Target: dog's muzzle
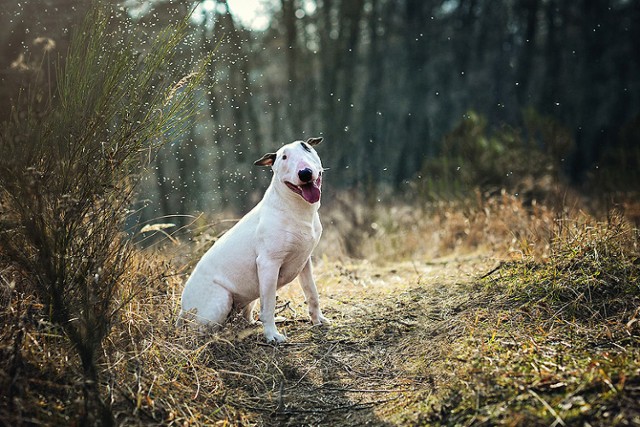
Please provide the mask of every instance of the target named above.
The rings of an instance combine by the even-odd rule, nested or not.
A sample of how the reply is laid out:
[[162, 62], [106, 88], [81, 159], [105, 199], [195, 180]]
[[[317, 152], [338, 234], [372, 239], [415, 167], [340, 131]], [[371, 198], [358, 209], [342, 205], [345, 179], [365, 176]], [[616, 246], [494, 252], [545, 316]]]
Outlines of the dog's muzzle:
[[286, 181], [285, 182], [289, 189], [301, 196], [306, 201], [312, 204], [317, 202], [320, 200], [321, 192], [322, 178], [320, 175], [314, 182], [313, 180], [312, 171], [309, 169], [305, 169], [298, 172], [298, 177], [304, 184], [300, 185], [296, 185]]

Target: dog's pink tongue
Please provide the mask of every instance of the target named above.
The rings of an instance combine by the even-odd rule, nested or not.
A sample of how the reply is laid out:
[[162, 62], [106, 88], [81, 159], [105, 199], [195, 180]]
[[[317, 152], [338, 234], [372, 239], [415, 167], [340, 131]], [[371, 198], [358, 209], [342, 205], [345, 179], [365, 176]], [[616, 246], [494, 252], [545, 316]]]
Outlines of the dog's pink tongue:
[[321, 195], [321, 191], [319, 187], [317, 187], [315, 183], [310, 183], [300, 186], [302, 193], [303, 198], [309, 203], [315, 203], [319, 201]]

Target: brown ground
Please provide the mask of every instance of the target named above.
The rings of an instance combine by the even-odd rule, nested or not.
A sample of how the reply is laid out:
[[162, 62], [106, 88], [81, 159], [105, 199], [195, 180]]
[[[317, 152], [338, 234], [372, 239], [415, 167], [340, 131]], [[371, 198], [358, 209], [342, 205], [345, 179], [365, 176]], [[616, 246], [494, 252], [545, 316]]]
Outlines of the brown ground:
[[[315, 271], [323, 312], [333, 323], [328, 327], [311, 327], [300, 288], [295, 282], [279, 291], [278, 314], [286, 319], [279, 326], [290, 340], [278, 346], [265, 343], [260, 325], [250, 325], [237, 315], [220, 332], [203, 332], [175, 326], [185, 274], [210, 242], [167, 247], [159, 251], [142, 251], [136, 255], [136, 269], [154, 278], [125, 305], [104, 345], [104, 357], [100, 359], [101, 390], [120, 425], [206, 426], [217, 425], [264, 426], [420, 425], [599, 426], [640, 426], [640, 260], [637, 231], [615, 221], [562, 223], [550, 241], [546, 216], [525, 221], [517, 240], [504, 222], [528, 217], [507, 203], [469, 220], [450, 216], [458, 227], [426, 222], [428, 230], [398, 233], [364, 241], [374, 255], [363, 261], [340, 255], [339, 239], [326, 239], [329, 244], [316, 261]], [[83, 411], [83, 385], [78, 359], [58, 326], [46, 322], [42, 303], [7, 290], [0, 350], [5, 369], [0, 371], [2, 384], [8, 384], [10, 400], [0, 395], [0, 425], [72, 425]], [[473, 241], [491, 243], [490, 248], [467, 244], [449, 258], [433, 258], [430, 252], [453, 245], [465, 236]], [[532, 248], [542, 251], [538, 260], [512, 254], [525, 253]], [[12, 280], [6, 269], [0, 276], [7, 284]], [[491, 250], [500, 241], [506, 242], [499, 251]], [[404, 248], [396, 258], [385, 255]], [[502, 263], [489, 254], [503, 254]]]
[[307, 319], [305, 305], [298, 286], [294, 283], [279, 293], [281, 315], [288, 319], [279, 326], [290, 337], [286, 344], [275, 346], [264, 344], [259, 327], [250, 327], [237, 318], [220, 334], [214, 350], [222, 381], [230, 390], [227, 400], [228, 405], [254, 422], [264, 425], [390, 425], [417, 421], [421, 414], [405, 413], [404, 408], [411, 402], [412, 406], [432, 393], [438, 381], [455, 373], [435, 370], [428, 377], [419, 373], [415, 366], [429, 361], [412, 359], [418, 354], [425, 355], [425, 347], [433, 346], [433, 358], [448, 358], [442, 339], [450, 340], [461, 325], [450, 320], [471, 298], [469, 288], [475, 279], [490, 270], [494, 260], [476, 256], [429, 263], [396, 263], [377, 267], [366, 262], [340, 263], [320, 263], [316, 270], [324, 312], [333, 322], [330, 327], [312, 327]]

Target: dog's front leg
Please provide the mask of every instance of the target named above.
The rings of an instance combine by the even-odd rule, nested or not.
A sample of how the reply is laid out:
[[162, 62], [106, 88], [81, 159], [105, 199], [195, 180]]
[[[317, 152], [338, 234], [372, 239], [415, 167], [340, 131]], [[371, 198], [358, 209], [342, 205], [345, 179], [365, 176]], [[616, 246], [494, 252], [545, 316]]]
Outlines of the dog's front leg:
[[268, 257], [264, 257], [260, 255], [257, 259], [257, 266], [259, 283], [260, 299], [260, 319], [263, 324], [265, 338], [269, 342], [273, 341], [278, 342], [284, 342], [287, 338], [279, 333], [275, 325], [275, 311], [277, 283], [281, 263]]
[[319, 304], [319, 298], [315, 282], [313, 276], [313, 270], [311, 258], [309, 258], [299, 276], [299, 281], [305, 295], [305, 298], [308, 305], [309, 314], [313, 324], [316, 325], [327, 324], [331, 322], [323, 316]]

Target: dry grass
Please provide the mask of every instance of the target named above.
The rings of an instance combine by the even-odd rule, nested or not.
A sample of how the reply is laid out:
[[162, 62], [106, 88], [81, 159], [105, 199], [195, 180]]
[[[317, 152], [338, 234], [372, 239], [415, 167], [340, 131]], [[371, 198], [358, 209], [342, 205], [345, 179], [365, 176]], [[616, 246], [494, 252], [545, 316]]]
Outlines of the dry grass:
[[[287, 287], [279, 296], [280, 314], [288, 319], [280, 326], [290, 337], [289, 343], [277, 347], [264, 344], [260, 326], [248, 324], [240, 318], [234, 318], [224, 330], [216, 334], [174, 328], [181, 281], [167, 277], [164, 287], [151, 290], [125, 310], [123, 322], [108, 347], [109, 371], [120, 385], [114, 395], [120, 398], [121, 421], [131, 424], [161, 421], [165, 423], [207, 425], [216, 423], [284, 425], [336, 424], [346, 419], [355, 424], [380, 417], [376, 413], [393, 413], [396, 406], [406, 398], [424, 389], [423, 379], [406, 376], [403, 359], [411, 349], [402, 336], [420, 327], [425, 313], [442, 336], [449, 333], [443, 322], [466, 297], [455, 292], [454, 280], [461, 279], [459, 270], [454, 276], [447, 276], [451, 264], [397, 264], [393, 268], [376, 266], [365, 262], [351, 263], [320, 261], [317, 268], [318, 280], [321, 284], [325, 311], [334, 321], [331, 328], [312, 327], [307, 318], [303, 296], [297, 286]], [[453, 285], [434, 294], [421, 292], [422, 287], [432, 286]], [[476, 262], [458, 265], [471, 273]]]
[[[447, 349], [455, 358], [439, 362], [455, 373], [434, 400], [436, 411], [421, 411], [421, 420], [430, 424], [465, 425], [489, 424], [530, 425], [640, 425], [639, 387], [640, 331], [638, 324], [640, 308], [638, 233], [619, 217], [613, 216], [606, 222], [598, 222], [586, 217], [579, 221], [560, 222], [555, 231], [549, 257], [544, 263], [528, 260], [503, 264], [487, 273], [475, 286], [479, 301], [474, 301], [458, 318], [464, 326], [464, 333]], [[416, 363], [417, 372], [431, 372], [434, 366]]]
[[[50, 79], [39, 79], [36, 70], [33, 83], [21, 91], [23, 101], [11, 104], [11, 118], [0, 124], [0, 268], [5, 304], [0, 316], [4, 318], [2, 351], [7, 357], [3, 381], [9, 391], [3, 398], [2, 413], [14, 423], [28, 422], [36, 406], [43, 406], [55, 421], [67, 424], [66, 415], [81, 425], [113, 425], [115, 421], [99, 387], [104, 369], [97, 366], [103, 355], [103, 344], [123, 305], [160, 273], [149, 265], [142, 274], [134, 259], [138, 250], [123, 232], [133, 198], [136, 179], [131, 175], [145, 167], [164, 141], [180, 137], [188, 127], [198, 108], [196, 94], [206, 72], [207, 58], [194, 68], [194, 72], [174, 85], [167, 67], [176, 57], [189, 25], [187, 20], [166, 29], [140, 51], [125, 25], [109, 5], [96, 3], [79, 27], [72, 31], [69, 50]], [[54, 410], [38, 403], [48, 400], [46, 385], [56, 389]], [[52, 383], [68, 364], [81, 379], [64, 378]], [[45, 397], [35, 391], [35, 402], [29, 396], [34, 388], [44, 390]], [[77, 372], [76, 357], [81, 361], [82, 373]], [[44, 54], [48, 58], [50, 48], [45, 47]], [[40, 385], [30, 382], [35, 377]]]
[[409, 259], [429, 259], [455, 255], [466, 255], [474, 253], [492, 254], [505, 259], [521, 259], [526, 256], [534, 256], [537, 260], [550, 257], [550, 242], [554, 234], [555, 223], [558, 218], [573, 220], [583, 215], [579, 207], [583, 205], [579, 197], [568, 191], [564, 193], [562, 204], [556, 205], [541, 204], [534, 201], [524, 201], [519, 197], [503, 191], [491, 197], [476, 192], [474, 198], [470, 199], [423, 204], [408, 202], [347, 203], [342, 199], [357, 200], [357, 196], [351, 194], [341, 197], [326, 209], [323, 216], [325, 232], [317, 252], [331, 254], [335, 259], [364, 258], [374, 262], [402, 261]]
[[[514, 198], [503, 195], [472, 209], [412, 210], [409, 218], [380, 209], [375, 232], [361, 235], [364, 260], [332, 255], [332, 227], [340, 216], [326, 211], [327, 244], [317, 259], [317, 277], [324, 313], [334, 321], [330, 328], [311, 327], [301, 291], [295, 284], [280, 291], [278, 306], [286, 320], [280, 327], [291, 340], [280, 347], [264, 344], [260, 327], [235, 317], [220, 333], [202, 332], [174, 327], [184, 277], [191, 258], [209, 244], [217, 232], [204, 233], [192, 245], [170, 243], [160, 252], [152, 249], [136, 254], [132, 275], [147, 276], [149, 285], [125, 306], [104, 347], [102, 389], [119, 423], [126, 425], [570, 425], [640, 425], [638, 398], [640, 347], [638, 273], [638, 234], [618, 217], [601, 223], [582, 213], [558, 222], [555, 211], [542, 207], [522, 207]], [[2, 385], [11, 392], [0, 400], [0, 419], [12, 425], [35, 423], [67, 424], [77, 419], [80, 367], [58, 327], [48, 324], [38, 302], [4, 285], [2, 320]], [[1, 273], [4, 284], [20, 279], [5, 268]]]

